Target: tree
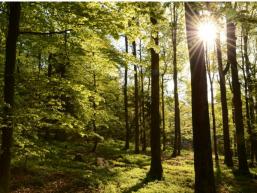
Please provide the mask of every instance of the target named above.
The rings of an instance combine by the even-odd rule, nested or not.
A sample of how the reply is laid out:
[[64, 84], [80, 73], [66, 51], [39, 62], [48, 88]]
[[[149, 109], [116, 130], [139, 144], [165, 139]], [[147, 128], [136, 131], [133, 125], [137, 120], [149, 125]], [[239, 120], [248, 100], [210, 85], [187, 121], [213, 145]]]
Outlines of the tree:
[[[165, 151], [166, 147], [166, 138], [165, 123], [165, 107], [164, 92], [165, 87], [164, 84], [164, 80], [165, 82], [164, 77], [165, 76], [167, 69], [167, 64], [165, 60], [164, 62], [164, 70], [162, 74], [161, 75], [161, 99], [162, 103], [161, 101], [162, 118], [162, 127], [163, 143], [163, 151]], [[164, 53], [164, 58], [165, 56], [165, 51]]]
[[[125, 149], [129, 149], [130, 132], [130, 130], [128, 120], [128, 97], [127, 90], [128, 74], [128, 64], [125, 64], [125, 68], [124, 81], [124, 102], [125, 118], [125, 122], [126, 134], [125, 145]], [[125, 37], [125, 48], [127, 54], [128, 52], [128, 40], [126, 35]]]
[[199, 15], [196, 3], [185, 3], [185, 7], [186, 29], [188, 46], [190, 62], [191, 76], [192, 102], [192, 110], [193, 132], [194, 163], [195, 171], [195, 193], [205, 193], [207, 192], [212, 193], [216, 193], [215, 186], [213, 169], [212, 154], [211, 149], [210, 128], [208, 108], [207, 89], [206, 66], [205, 68], [204, 51], [203, 43], [198, 39], [197, 32], [198, 32], [197, 25], [197, 21], [199, 21]]
[[208, 47], [206, 42], [205, 49], [205, 58], [207, 69], [207, 73], [210, 85], [211, 99], [211, 108], [212, 122], [213, 136], [214, 152], [216, 165], [219, 165], [219, 160], [218, 156], [217, 143], [216, 124], [216, 119], [215, 112], [214, 101], [213, 84], [214, 78], [214, 74], [215, 73], [211, 74], [211, 66], [208, 54]]
[[225, 75], [225, 71], [223, 70], [222, 59], [222, 55], [220, 41], [220, 33], [217, 33], [216, 41], [217, 53], [218, 69], [219, 73], [219, 77], [220, 93], [221, 97], [222, 115], [223, 131], [224, 151], [224, 162], [228, 167], [232, 167], [233, 165], [232, 155], [230, 141], [229, 127], [228, 112], [227, 101], [226, 92]]
[[[138, 65], [134, 64], [134, 98], [135, 112], [134, 116], [135, 124], [135, 153], [139, 153], [139, 141], [140, 137], [139, 136], [139, 106], [138, 89], [138, 79], [137, 66]], [[134, 41], [132, 42], [133, 50], [133, 54], [136, 59], [136, 42]]]
[[[159, 180], [163, 179], [162, 178], [163, 171], [161, 161], [161, 157], [160, 136], [160, 122], [159, 101], [160, 97], [159, 88], [159, 55], [154, 48], [150, 48], [151, 56], [151, 87], [152, 85], [151, 94], [151, 129], [150, 133], [151, 153], [151, 163], [150, 170], [148, 174], [149, 178]], [[154, 41], [154, 46], [158, 46], [158, 33], [154, 32], [156, 33], [152, 33], [152, 38]], [[157, 24], [157, 19], [156, 19], [154, 14], [152, 12], [151, 15], [150, 19], [153, 26], [154, 28]]]
[[[141, 96], [140, 100], [141, 108], [141, 137], [142, 151], [145, 152], [146, 150], [146, 127], [145, 120], [146, 122], [145, 116], [146, 118], [145, 111], [145, 102], [144, 95], [145, 97], [144, 90], [144, 78], [145, 78], [143, 70], [143, 65], [141, 64], [140, 72], [141, 84]], [[142, 63], [142, 42], [140, 38], [139, 51], [139, 55], [140, 63]]]
[[13, 129], [12, 112], [14, 109], [14, 91], [15, 85], [14, 74], [16, 59], [16, 47], [19, 31], [19, 26], [21, 7], [20, 3], [16, 2], [17, 3], [11, 2], [9, 5], [9, 23], [6, 43], [5, 62], [4, 85], [4, 100], [5, 104], [4, 111], [5, 115], [4, 118], [4, 122], [5, 126], [2, 129], [2, 139], [0, 159], [0, 193], [9, 193], [10, 175], [11, 151], [12, 141]]
[[256, 139], [254, 138], [255, 118], [254, 111], [254, 107], [253, 90], [254, 92], [253, 85], [254, 87], [253, 79], [254, 75], [251, 71], [252, 67], [251, 63], [249, 59], [248, 47], [249, 31], [249, 27], [245, 24], [242, 30], [243, 34], [242, 36], [243, 41], [242, 43], [243, 48], [241, 49], [243, 54], [242, 55], [242, 66], [244, 78], [245, 102], [246, 107], [247, 129], [248, 132], [250, 137], [250, 152], [251, 162], [252, 166], [254, 164], [254, 160], [256, 148], [254, 144]]
[[177, 157], [175, 156], [180, 155], [181, 141], [181, 137], [180, 118], [180, 111], [178, 93], [178, 87], [177, 72], [178, 74], [177, 65], [177, 28], [178, 22], [177, 24], [178, 16], [176, 3], [173, 3], [173, 8], [172, 13], [173, 11], [172, 26], [172, 38], [173, 58], [173, 71], [174, 91], [174, 102], [175, 122], [175, 130], [174, 149], [172, 155], [172, 157]]
[[248, 169], [246, 150], [245, 146], [244, 129], [243, 119], [242, 108], [241, 93], [239, 80], [238, 75], [237, 63], [236, 56], [236, 39], [235, 32], [236, 28], [235, 25], [231, 19], [227, 18], [227, 54], [228, 62], [230, 63], [231, 67], [232, 84], [233, 92], [233, 101], [235, 117], [236, 135], [237, 147], [239, 166], [239, 171], [242, 173], [249, 174], [249, 167]]

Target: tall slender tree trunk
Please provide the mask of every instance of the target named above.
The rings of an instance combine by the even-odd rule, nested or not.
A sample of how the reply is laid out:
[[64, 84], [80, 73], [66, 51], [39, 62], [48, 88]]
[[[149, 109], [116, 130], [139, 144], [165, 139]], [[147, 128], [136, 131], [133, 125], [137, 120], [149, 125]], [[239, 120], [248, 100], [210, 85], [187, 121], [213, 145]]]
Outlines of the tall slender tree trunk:
[[[93, 126], [93, 130], [96, 134], [97, 130], [96, 121], [96, 107], [95, 96], [93, 99], [93, 109], [94, 111], [93, 116], [93, 120], [92, 122]], [[93, 83], [94, 91], [95, 95], [97, 93], [96, 80], [96, 75], [94, 71], [93, 76]], [[98, 139], [96, 136], [94, 140], [94, 145], [92, 151], [92, 152], [96, 152], [97, 147], [98, 143]]]
[[[233, 148], [234, 152], [234, 155], [237, 156], [237, 141], [236, 132], [237, 131], [233, 130], [233, 137], [234, 139], [233, 144], [234, 150]], [[235, 128], [235, 110], [233, 102], [232, 103], [232, 120], [234, 128]], [[233, 92], [232, 84], [230, 79], [228, 79], [230, 90], [232, 94]], [[233, 100], [233, 95], [232, 97], [232, 102]]]
[[199, 20], [199, 15], [196, 3], [185, 3], [185, 9], [186, 27], [188, 47], [190, 60], [191, 78], [192, 100], [192, 110], [193, 132], [194, 161], [195, 175], [195, 193], [216, 193], [215, 185], [213, 167], [211, 145], [210, 128], [208, 107], [207, 90], [207, 86], [206, 69], [204, 57], [204, 49], [203, 42], [200, 41], [197, 34], [198, 34], [197, 23]]
[[174, 91], [174, 102], [175, 120], [175, 130], [174, 147], [172, 155], [172, 157], [177, 157], [175, 156], [180, 155], [181, 143], [181, 137], [180, 118], [180, 111], [178, 94], [178, 90], [177, 71], [177, 12], [176, 3], [173, 3], [173, 18], [172, 23], [173, 21], [172, 35], [172, 39], [173, 57], [173, 71]]
[[[134, 94], [135, 102], [134, 100], [135, 104], [135, 116], [134, 114], [135, 118], [135, 153], [139, 153], [139, 138], [140, 140], [139, 131], [139, 106], [138, 89], [138, 78], [137, 69], [137, 65], [134, 65], [134, 88], [135, 86]], [[134, 41], [132, 42], [133, 50], [133, 54], [135, 57], [136, 59], [136, 42]]]
[[215, 110], [214, 105], [214, 101], [213, 84], [214, 75], [215, 74], [211, 75], [211, 66], [210, 61], [208, 55], [208, 49], [207, 44], [206, 42], [205, 51], [205, 59], [207, 67], [207, 72], [210, 84], [211, 100], [211, 108], [212, 122], [213, 136], [213, 140], [214, 152], [216, 165], [219, 165], [219, 160], [218, 156], [217, 143], [216, 126]]
[[[130, 130], [128, 122], [128, 97], [127, 90], [128, 74], [128, 64], [125, 64], [125, 68], [124, 81], [124, 103], [125, 119], [126, 136], [125, 144], [125, 148], [126, 150], [129, 149], [130, 134]], [[127, 54], [128, 52], [128, 40], [126, 35], [125, 37], [125, 48]]]
[[41, 57], [41, 51], [38, 55], [38, 78], [39, 78], [42, 66], [41, 65], [41, 59], [42, 55]]
[[222, 111], [223, 131], [224, 151], [224, 162], [228, 167], [232, 167], [233, 165], [232, 154], [230, 142], [229, 126], [228, 117], [228, 113], [227, 100], [226, 93], [225, 74], [223, 73], [222, 56], [220, 41], [220, 33], [217, 33], [216, 45], [217, 49], [217, 54], [218, 66], [219, 76], [220, 82], [219, 80], [220, 89], [221, 101]]
[[15, 81], [14, 74], [16, 59], [16, 45], [18, 37], [19, 29], [19, 22], [20, 18], [21, 6], [19, 2], [10, 2], [8, 4], [10, 12], [9, 13], [9, 23], [6, 44], [5, 63], [4, 86], [4, 100], [5, 104], [4, 111], [4, 115], [3, 119], [5, 127], [2, 128], [2, 141], [0, 155], [0, 193], [9, 193], [10, 177], [11, 153], [13, 129], [12, 113], [14, 106], [14, 97]]
[[235, 24], [231, 21], [227, 21], [227, 50], [228, 60], [231, 65], [232, 82], [233, 94], [233, 102], [235, 110], [235, 123], [236, 127], [237, 145], [238, 154], [239, 166], [239, 171], [242, 173], [249, 174], [249, 170], [247, 162], [246, 150], [245, 145], [244, 128], [242, 110], [242, 105], [241, 96], [240, 85], [238, 75], [237, 63], [236, 58], [236, 43], [235, 28]]
[[243, 56], [243, 63], [244, 61], [243, 69], [245, 85], [245, 102], [246, 106], [247, 124], [248, 128], [247, 130], [249, 134], [250, 138], [250, 144], [251, 148], [250, 150], [251, 164], [254, 164], [254, 157], [255, 148], [257, 148], [254, 143], [254, 138], [253, 134], [255, 122], [254, 108], [253, 91], [253, 85], [252, 76], [250, 72], [251, 63], [250, 62], [248, 55], [248, 33], [247, 29], [244, 30], [246, 30], [244, 34], [243, 35], [243, 51], [244, 49]]
[[164, 94], [164, 77], [165, 73], [164, 72], [161, 76], [161, 91], [162, 89], [161, 93], [162, 107], [161, 105], [162, 111], [162, 127], [163, 143], [163, 151], [165, 151], [166, 147], [166, 138], [165, 123], [165, 109]]
[[220, 164], [218, 162], [220, 161], [218, 161], [219, 159], [217, 145], [217, 141], [216, 126], [216, 121], [215, 114], [214, 101], [213, 86], [213, 82], [212, 80], [210, 85], [211, 85], [210, 91], [211, 89], [211, 108], [213, 109], [211, 109], [213, 128], [213, 135], [214, 151], [216, 164]]
[[48, 72], [47, 75], [49, 79], [52, 75], [52, 62], [53, 54], [51, 53], [49, 53], [48, 60], [48, 70], [47, 68]]
[[[151, 53], [151, 84], [152, 88], [151, 91], [151, 130], [150, 134], [151, 144], [151, 163], [150, 170], [148, 174], [148, 176], [152, 179], [160, 180], [162, 179], [163, 171], [161, 161], [161, 157], [160, 130], [160, 122], [159, 101], [160, 97], [159, 88], [159, 54], [152, 48], [150, 49]], [[151, 17], [151, 22], [153, 26], [157, 25], [157, 21], [152, 15]], [[158, 46], [158, 33], [154, 38], [152, 34], [153, 39], [156, 46]]]
[[[145, 123], [145, 113], [144, 108], [145, 110], [144, 95], [144, 81], [143, 66], [141, 66], [140, 74], [141, 80], [141, 113], [142, 117], [141, 128], [141, 138], [142, 152], [145, 152], [146, 150], [146, 141], [145, 137], [146, 139]], [[139, 52], [140, 59], [140, 63], [142, 60], [142, 44], [140, 39], [140, 54]]]

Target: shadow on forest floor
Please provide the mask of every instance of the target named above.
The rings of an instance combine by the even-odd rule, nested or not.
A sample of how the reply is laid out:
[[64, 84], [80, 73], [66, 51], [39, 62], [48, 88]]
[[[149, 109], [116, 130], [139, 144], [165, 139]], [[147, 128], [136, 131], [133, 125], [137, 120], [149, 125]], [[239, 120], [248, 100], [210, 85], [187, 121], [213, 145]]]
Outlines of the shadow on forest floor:
[[[251, 175], [243, 175], [239, 173], [235, 167], [229, 168], [227, 167], [223, 164], [222, 164], [218, 166], [216, 164], [216, 169], [215, 176], [217, 187], [218, 192], [224, 193], [228, 192], [235, 193], [253, 193], [257, 192], [257, 180], [253, 179]], [[252, 170], [252, 173], [256, 172], [257, 170]]]
[[[34, 158], [29, 158], [24, 168], [24, 160], [20, 160], [14, 161], [12, 172], [12, 193], [94, 193], [98, 192], [105, 193], [130, 193], [134, 192], [149, 193], [194, 193], [194, 177], [193, 154], [189, 151], [182, 151], [182, 156], [174, 158], [170, 158], [171, 150], [165, 151], [163, 157], [163, 163], [164, 179], [161, 181], [148, 181], [146, 177], [149, 170], [150, 162], [150, 156], [141, 154], [134, 154], [132, 149], [127, 151], [123, 150], [123, 142], [108, 141], [99, 145], [96, 153], [89, 153], [92, 147], [86, 144], [80, 144], [55, 142], [52, 144], [48, 144], [48, 154], [46, 154], [44, 159]], [[257, 189], [257, 184], [256, 180], [250, 179], [243, 176], [234, 175], [231, 168], [226, 168], [220, 159], [220, 165], [215, 167], [215, 174], [218, 193], [255, 193]], [[79, 154], [83, 157], [81, 161], [74, 161], [74, 155]], [[255, 172], [257, 172], [257, 168], [252, 168]]]

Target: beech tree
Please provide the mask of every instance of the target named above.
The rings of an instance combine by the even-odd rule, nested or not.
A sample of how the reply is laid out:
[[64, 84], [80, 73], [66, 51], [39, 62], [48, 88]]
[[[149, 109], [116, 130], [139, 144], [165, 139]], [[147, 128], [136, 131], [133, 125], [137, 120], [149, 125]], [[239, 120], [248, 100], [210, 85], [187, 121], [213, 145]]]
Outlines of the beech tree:
[[[138, 83], [138, 73], [137, 66], [138, 65], [134, 64], [134, 100], [135, 112], [134, 116], [135, 126], [135, 153], [139, 153], [139, 138], [140, 140], [139, 131], [139, 106]], [[132, 43], [133, 50], [133, 54], [136, 59], [137, 56], [136, 43], [134, 40]]]
[[195, 169], [195, 193], [205, 193], [203, 192], [216, 193], [214, 178], [212, 156], [210, 133], [209, 115], [208, 110], [207, 90], [207, 86], [206, 69], [204, 57], [204, 49], [203, 42], [199, 41], [198, 35], [197, 22], [199, 19], [199, 13], [197, 9], [197, 3], [185, 3], [185, 8], [186, 28], [188, 48], [190, 61], [191, 77], [192, 101], [192, 110], [193, 132], [194, 163]]
[[[159, 55], [154, 48], [150, 48], [151, 54], [151, 129], [150, 133], [151, 153], [151, 163], [150, 170], [148, 174], [148, 176], [152, 179], [162, 180], [163, 171], [161, 161], [161, 157], [160, 136], [160, 119], [159, 104], [160, 100], [159, 85]], [[154, 42], [155, 46], [158, 46], [158, 32], [154, 31], [152, 33], [152, 38]], [[157, 25], [157, 21], [155, 13], [151, 13], [151, 15], [150, 19], [153, 26]]]
[[245, 145], [244, 128], [243, 119], [242, 108], [241, 93], [239, 80], [238, 76], [238, 72], [236, 56], [236, 39], [235, 32], [236, 28], [234, 23], [233, 22], [230, 18], [227, 18], [227, 54], [228, 62], [230, 63], [231, 67], [232, 84], [233, 92], [233, 100], [235, 120], [236, 132], [237, 150], [239, 165], [239, 171], [243, 173], [249, 174], [249, 170], [247, 162], [246, 150]]
[[213, 136], [213, 140], [214, 152], [216, 165], [219, 165], [219, 161], [217, 145], [217, 140], [216, 123], [215, 109], [214, 100], [214, 87], [213, 89], [214, 83], [214, 73], [211, 73], [211, 69], [212, 65], [211, 66], [210, 60], [208, 54], [208, 47], [206, 43], [205, 50], [205, 60], [207, 68], [207, 73], [210, 85], [211, 103], [211, 108], [212, 124]]
[[16, 59], [16, 47], [19, 31], [19, 24], [20, 18], [21, 6], [19, 2], [8, 2], [9, 10], [9, 21], [7, 37], [6, 43], [5, 60], [4, 84], [4, 100], [5, 104], [4, 111], [5, 115], [4, 120], [5, 125], [2, 129], [2, 139], [0, 159], [0, 193], [9, 193], [10, 177], [11, 152], [12, 141], [13, 136], [13, 127], [12, 112], [14, 109], [14, 94], [15, 82], [14, 75]]
[[219, 73], [219, 77], [220, 93], [221, 97], [222, 115], [223, 131], [224, 151], [224, 162], [227, 166], [232, 167], [233, 165], [232, 155], [230, 141], [229, 127], [228, 112], [227, 101], [226, 92], [225, 75], [226, 71], [230, 68], [227, 67], [227, 69], [223, 69], [222, 60], [222, 56], [220, 40], [220, 33], [217, 33], [216, 42], [218, 69]]
[[[125, 143], [125, 149], [129, 149], [130, 133], [132, 132], [130, 132], [128, 116], [128, 97], [127, 90], [128, 74], [128, 64], [125, 64], [124, 81], [124, 103], [125, 119], [126, 136]], [[128, 40], [126, 35], [125, 37], [125, 50], [127, 54], [128, 52]]]
[[174, 147], [172, 155], [172, 157], [177, 157], [175, 156], [180, 155], [181, 143], [181, 137], [180, 118], [180, 111], [178, 93], [178, 83], [177, 72], [178, 74], [177, 65], [177, 32], [178, 18], [177, 7], [178, 5], [174, 3], [173, 5], [172, 12], [173, 13], [172, 16], [172, 38], [173, 58], [173, 71], [174, 91], [174, 102], [175, 122], [175, 132]]

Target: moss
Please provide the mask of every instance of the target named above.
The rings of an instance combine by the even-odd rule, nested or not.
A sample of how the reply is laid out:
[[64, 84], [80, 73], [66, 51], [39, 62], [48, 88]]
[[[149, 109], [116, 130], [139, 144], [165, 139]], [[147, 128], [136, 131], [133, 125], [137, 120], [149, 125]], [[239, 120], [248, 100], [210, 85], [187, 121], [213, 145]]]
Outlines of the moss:
[[[149, 155], [139, 154], [133, 154], [133, 150], [123, 151], [123, 142], [116, 142], [112, 140], [99, 144], [96, 154], [90, 153], [91, 146], [87, 144], [65, 143], [57, 142], [48, 145], [51, 151], [45, 159], [28, 159], [28, 168], [25, 170], [22, 169], [24, 160], [14, 160], [12, 187], [13, 190], [22, 190], [22, 188], [28, 188], [32, 190], [31, 192], [38, 192], [43, 189], [46, 192], [55, 192], [53, 189], [56, 188], [56, 192], [77, 192], [82, 190], [87, 192], [114, 193], [130, 193], [134, 192], [145, 193], [189, 193], [194, 192], [194, 178], [193, 153], [189, 151], [182, 151], [182, 155], [176, 158], [170, 158], [170, 152], [166, 151], [163, 157], [163, 163], [164, 179], [161, 181], [148, 182], [146, 178], [150, 165], [150, 159]], [[225, 193], [236, 193], [240, 192], [245, 193], [256, 192], [257, 184], [254, 180], [241, 176], [235, 176], [231, 170], [222, 164], [220, 164], [220, 169], [215, 168], [216, 181], [218, 192]], [[79, 162], [72, 159], [76, 153], [81, 153], [84, 162]], [[100, 165], [96, 164], [96, 157], [100, 157], [108, 164]], [[256, 168], [251, 168], [252, 173], [257, 173]], [[223, 163], [223, 157], [221, 156], [220, 163]], [[59, 183], [58, 187], [53, 185]]]

